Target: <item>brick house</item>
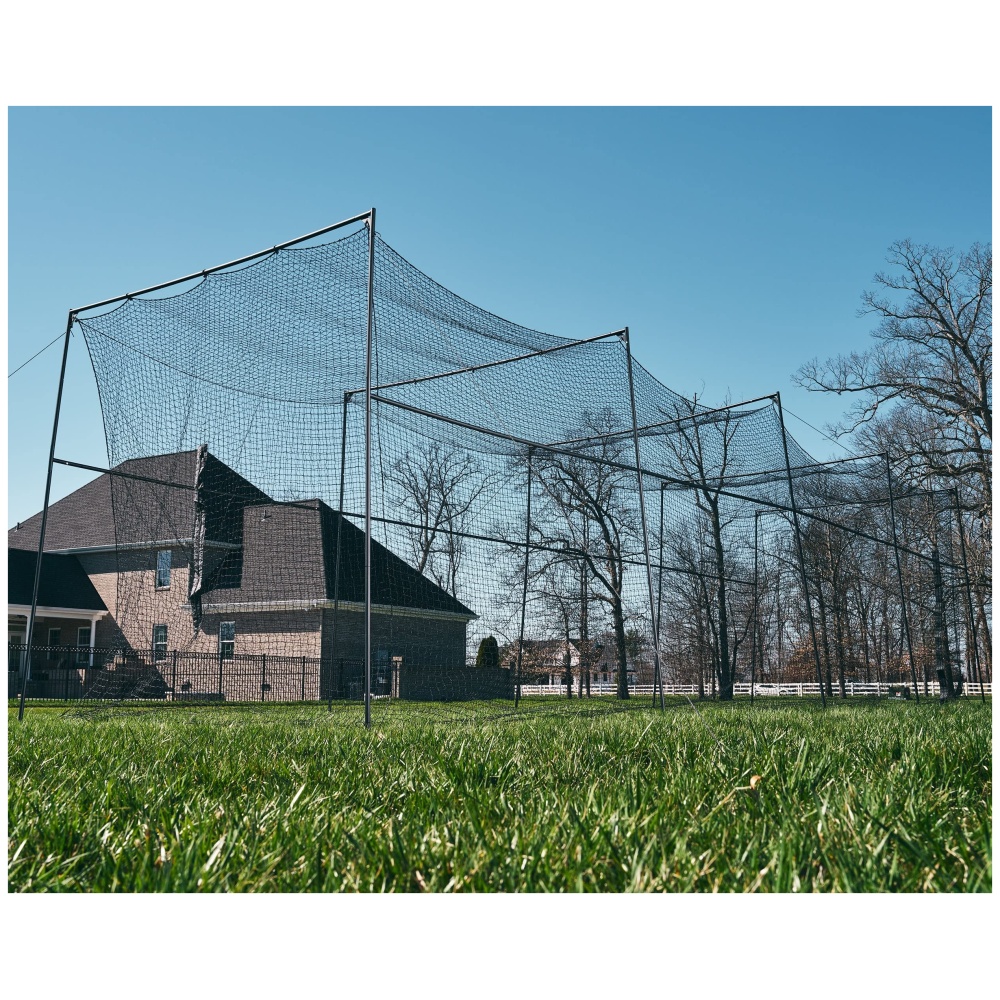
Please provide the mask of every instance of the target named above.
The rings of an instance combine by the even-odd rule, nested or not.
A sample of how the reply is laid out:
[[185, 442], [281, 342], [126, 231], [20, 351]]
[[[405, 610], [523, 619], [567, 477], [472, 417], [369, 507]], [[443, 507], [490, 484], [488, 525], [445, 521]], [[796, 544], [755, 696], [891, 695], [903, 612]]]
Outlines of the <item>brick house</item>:
[[[50, 651], [42, 662], [43, 666], [92, 665], [97, 623], [108, 615], [107, 607], [76, 559], [70, 556], [45, 553], [36, 613], [36, 634], [39, 645], [45, 645]], [[27, 622], [31, 604], [38, 552], [10, 549], [8, 561], [8, 633], [11, 650], [9, 669], [19, 669]]]
[[[169, 691], [216, 691], [226, 698], [238, 698], [243, 673], [260, 679], [259, 662], [274, 678], [261, 684], [275, 699], [347, 694], [346, 687], [357, 688], [364, 652], [364, 532], [319, 499], [279, 503], [201, 447], [197, 450], [126, 461], [49, 507], [42, 588], [88, 584], [86, 607], [70, 610], [91, 615], [90, 646], [144, 655], [155, 665]], [[433, 672], [461, 670], [466, 664], [466, 630], [475, 613], [373, 539], [372, 544], [372, 631], [374, 687], [384, 682], [392, 666]], [[10, 564], [33, 563], [41, 518], [39, 513], [9, 531]], [[35, 644], [45, 643], [52, 609], [46, 605], [35, 634]], [[9, 607], [9, 623], [23, 620], [24, 604]]]

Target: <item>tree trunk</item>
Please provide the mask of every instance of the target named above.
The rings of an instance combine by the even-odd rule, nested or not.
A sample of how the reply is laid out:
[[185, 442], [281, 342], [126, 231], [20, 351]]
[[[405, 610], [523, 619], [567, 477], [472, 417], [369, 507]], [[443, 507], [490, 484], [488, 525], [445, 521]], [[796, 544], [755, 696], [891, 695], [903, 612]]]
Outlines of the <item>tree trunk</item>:
[[621, 699], [629, 699], [627, 667], [626, 644], [623, 612], [621, 600], [616, 596], [612, 603], [614, 625], [616, 641], [617, 667], [617, 696]]
[[841, 697], [846, 700], [845, 655], [845, 636], [839, 601], [833, 607], [834, 627], [834, 633], [836, 648], [836, 656], [838, 671], [838, 678]]
[[981, 679], [988, 683], [992, 681], [992, 661], [991, 638], [983, 590], [978, 586], [974, 588], [978, 613], [978, 620], [976, 624], [976, 629], [979, 634], [980, 669], [983, 675]]
[[953, 674], [944, 602], [944, 590], [938, 549], [936, 544], [932, 551], [932, 566], [934, 590], [934, 609], [933, 613], [934, 631], [935, 669], [939, 683], [941, 701], [949, 701], [958, 697]]
[[728, 626], [727, 591], [726, 586], [724, 552], [717, 501], [711, 505], [711, 518], [718, 585], [718, 604], [719, 626], [718, 632], [719, 652], [719, 701], [728, 701], [733, 699], [733, 679], [729, 645]]
[[842, 597], [838, 584], [838, 574], [834, 563], [831, 526], [827, 525], [827, 550], [830, 567], [831, 583], [832, 610], [839, 686], [842, 699], [846, 699], [844, 633], [842, 617]]
[[832, 698], [832, 670], [826, 609], [826, 605], [823, 596], [822, 580], [817, 577], [816, 584], [817, 597], [826, 671], [826, 695]]

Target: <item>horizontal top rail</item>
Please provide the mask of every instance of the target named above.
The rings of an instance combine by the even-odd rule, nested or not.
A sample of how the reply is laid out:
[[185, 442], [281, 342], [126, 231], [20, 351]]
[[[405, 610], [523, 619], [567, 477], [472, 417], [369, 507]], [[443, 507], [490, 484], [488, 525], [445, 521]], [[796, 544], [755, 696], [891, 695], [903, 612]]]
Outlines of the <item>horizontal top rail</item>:
[[144, 288], [137, 291], [116, 296], [70, 310], [70, 315], [75, 318], [79, 313], [124, 301], [180, 284], [250, 262], [341, 228], [371, 219], [374, 209], [368, 211], [304, 235], [225, 263], [200, 270], [184, 276]]

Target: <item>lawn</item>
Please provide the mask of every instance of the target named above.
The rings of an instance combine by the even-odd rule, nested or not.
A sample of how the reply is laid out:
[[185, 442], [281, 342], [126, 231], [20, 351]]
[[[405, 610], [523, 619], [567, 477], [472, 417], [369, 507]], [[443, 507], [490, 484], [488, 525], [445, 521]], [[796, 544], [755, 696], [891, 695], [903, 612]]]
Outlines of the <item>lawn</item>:
[[585, 701], [556, 714], [527, 702], [518, 719], [461, 706], [435, 712], [413, 705], [376, 706], [372, 731], [363, 730], [356, 705], [329, 714], [319, 708], [259, 706], [252, 710], [213, 706], [89, 713], [29, 707], [23, 724], [9, 716], [9, 890], [14, 891], [581, 891], [991, 891], [991, 706], [968, 699], [956, 705], [858, 700], [827, 707], [794, 701], [721, 704], [672, 702], [665, 711], [592, 712]]

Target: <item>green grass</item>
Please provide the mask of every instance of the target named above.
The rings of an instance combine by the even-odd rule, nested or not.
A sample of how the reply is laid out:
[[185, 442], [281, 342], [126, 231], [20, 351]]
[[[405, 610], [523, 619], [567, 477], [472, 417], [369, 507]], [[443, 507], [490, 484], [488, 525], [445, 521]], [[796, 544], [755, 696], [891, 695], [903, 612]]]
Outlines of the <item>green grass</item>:
[[565, 714], [526, 711], [527, 718], [458, 721], [475, 707], [457, 707], [430, 724], [417, 706], [378, 707], [371, 732], [360, 727], [357, 707], [333, 713], [275, 706], [246, 712], [221, 706], [83, 715], [29, 707], [24, 724], [9, 720], [9, 889], [13, 891], [412, 891], [421, 890], [620, 891], [991, 891], [991, 707], [970, 700], [954, 706], [863, 701], [820, 707], [802, 703], [672, 704], [664, 714], [647, 709], [588, 715], [581, 706]]

